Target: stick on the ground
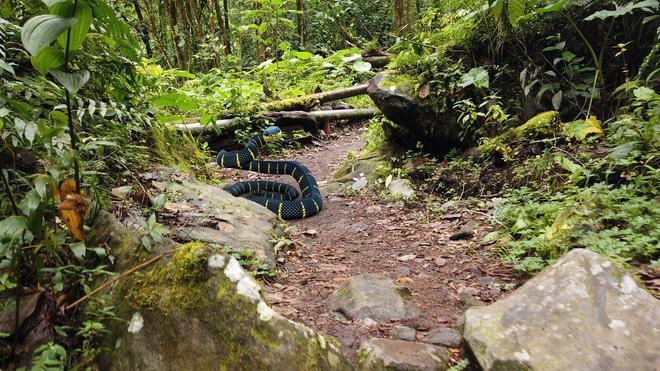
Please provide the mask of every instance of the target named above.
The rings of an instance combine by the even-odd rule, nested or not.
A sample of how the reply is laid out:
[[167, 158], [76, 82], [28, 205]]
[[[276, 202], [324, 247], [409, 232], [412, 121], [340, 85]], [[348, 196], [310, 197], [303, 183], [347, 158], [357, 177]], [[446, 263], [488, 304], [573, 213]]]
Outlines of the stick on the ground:
[[88, 294], [82, 297], [66, 307], [65, 309], [68, 310], [73, 308], [90, 298], [120, 279], [129, 275], [135, 272], [143, 269], [161, 259], [166, 256], [175, 252], [179, 249], [177, 248], [168, 251], [160, 254], [151, 259], [146, 262], [140, 264], [108, 280], [92, 291]]

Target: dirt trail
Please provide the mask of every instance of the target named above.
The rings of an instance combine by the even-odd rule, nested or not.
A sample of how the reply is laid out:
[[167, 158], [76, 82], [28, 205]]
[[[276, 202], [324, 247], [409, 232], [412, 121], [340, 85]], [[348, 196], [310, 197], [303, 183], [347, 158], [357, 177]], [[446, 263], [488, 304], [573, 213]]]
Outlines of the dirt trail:
[[[297, 249], [288, 252], [279, 277], [275, 282], [267, 283], [265, 290], [269, 301], [275, 309], [288, 318], [303, 322], [312, 328], [338, 338], [350, 358], [354, 358], [361, 341], [371, 337], [389, 337], [389, 328], [399, 323], [383, 323], [368, 328], [362, 321], [340, 322], [328, 310], [328, 298], [338, 287], [352, 276], [367, 273], [377, 273], [391, 278], [410, 289], [414, 302], [421, 308], [422, 318], [404, 324], [420, 330], [419, 336], [432, 327], [454, 324], [468, 305], [492, 302], [518, 284], [515, 275], [500, 263], [487, 246], [480, 246], [479, 239], [491, 230], [486, 216], [481, 213], [462, 209], [450, 214], [432, 217], [421, 205], [400, 206], [380, 200], [367, 192], [348, 198], [342, 195], [324, 193], [324, 209], [318, 216], [290, 223], [297, 228], [293, 236]], [[365, 144], [361, 138], [362, 131], [359, 126], [349, 126], [338, 131], [336, 138], [308, 145], [289, 154], [289, 158], [305, 163], [323, 187], [351, 150], [359, 151]], [[476, 236], [470, 240], [452, 241], [448, 237], [469, 221], [477, 222]]]

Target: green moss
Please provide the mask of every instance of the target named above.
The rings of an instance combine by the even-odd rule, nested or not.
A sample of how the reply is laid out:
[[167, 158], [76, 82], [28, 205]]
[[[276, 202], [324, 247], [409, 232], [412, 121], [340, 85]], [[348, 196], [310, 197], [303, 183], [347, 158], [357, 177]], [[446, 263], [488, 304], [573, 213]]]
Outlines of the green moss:
[[163, 165], [177, 167], [185, 171], [190, 171], [194, 169], [203, 168], [205, 164], [209, 162], [209, 156], [201, 150], [198, 142], [189, 134], [180, 132], [173, 128], [163, 125], [155, 125], [151, 131], [151, 136], [153, 140], [153, 150], [155, 155]]
[[285, 99], [268, 103], [263, 105], [263, 109], [267, 111], [282, 111], [294, 109], [298, 109], [311, 106], [315, 104], [318, 99], [315, 95], [309, 95], [305, 96]]
[[546, 111], [538, 114], [530, 119], [524, 124], [512, 129], [509, 133], [505, 133], [505, 140], [510, 138], [517, 139], [540, 139], [558, 135], [559, 131], [559, 125], [561, 122], [559, 114], [557, 111]]
[[127, 297], [135, 306], [143, 308], [159, 309], [167, 315], [172, 307], [188, 312], [208, 304], [207, 292], [209, 288], [205, 281], [208, 279], [207, 264], [209, 249], [204, 243], [193, 242], [181, 246], [168, 263], [152, 268], [149, 272], [144, 274], [140, 273], [136, 274], [132, 284], [128, 290]]

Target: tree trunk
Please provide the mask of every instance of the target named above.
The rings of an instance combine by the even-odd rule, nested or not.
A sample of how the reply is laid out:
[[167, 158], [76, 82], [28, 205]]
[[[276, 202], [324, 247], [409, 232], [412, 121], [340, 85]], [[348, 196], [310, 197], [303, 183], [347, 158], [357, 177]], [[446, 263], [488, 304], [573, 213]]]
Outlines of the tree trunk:
[[219, 2], [221, 0], [211, 0], [213, 4], [212, 5], [214, 9], [220, 35], [225, 55], [229, 54], [227, 47], [227, 30], [225, 29], [225, 25], [223, 19], [221, 8]]
[[162, 55], [163, 60], [168, 68], [173, 68], [173, 65], [169, 58], [167, 51], [163, 45], [164, 43], [161, 34], [158, 30], [154, 21], [154, 14], [152, 9], [150, 0], [145, 0], [147, 11], [147, 24], [149, 28], [151, 37], [153, 38], [155, 46], [157, 47], [159, 51]]
[[228, 0], [223, 0], [224, 16], [224, 20], [226, 35], [226, 50], [228, 55], [232, 53], [231, 46], [231, 31], [230, 26], [229, 19]]
[[142, 13], [141, 8], [137, 0], [133, 0], [133, 5], [139, 22], [138, 26], [141, 37], [145, 46], [147, 57], [151, 58], [153, 54], [150, 43], [150, 35]]
[[395, 34], [401, 36], [403, 32], [404, 16], [404, 0], [395, 0], [394, 8], [394, 28]]
[[181, 51], [178, 45], [179, 44], [178, 40], [179, 38], [177, 35], [177, 15], [176, 8], [173, 3], [169, 0], [165, 0], [165, 6], [167, 9], [167, 15], [168, 25], [170, 30], [173, 48], [177, 62], [177, 67], [181, 68], [185, 68], [185, 61]]
[[305, 23], [304, 4], [304, 0], [296, 0], [296, 9], [300, 12], [297, 16], [297, 28], [299, 39], [299, 44], [300, 42], [299, 48], [304, 51], [305, 47]]

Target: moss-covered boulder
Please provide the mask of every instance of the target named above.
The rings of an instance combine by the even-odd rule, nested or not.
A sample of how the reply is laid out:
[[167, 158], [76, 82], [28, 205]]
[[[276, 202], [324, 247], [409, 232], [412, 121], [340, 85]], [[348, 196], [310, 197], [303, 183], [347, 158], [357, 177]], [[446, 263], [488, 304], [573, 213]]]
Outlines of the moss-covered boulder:
[[624, 269], [605, 257], [586, 249], [574, 249], [506, 298], [488, 306], [469, 308], [464, 317], [464, 338], [483, 370], [654, 370], [660, 363], [660, 354], [658, 350], [660, 335], [660, 301], [648, 292]]
[[527, 139], [542, 139], [560, 135], [561, 131], [561, 121], [559, 112], [555, 111], [547, 111], [536, 115], [523, 124], [510, 130], [508, 134], [508, 139], [514, 140]]
[[388, 162], [385, 159], [385, 155], [378, 149], [373, 151], [363, 151], [356, 156], [348, 159], [334, 172], [332, 179], [323, 186], [330, 193], [350, 190], [356, 179], [365, 178], [369, 184], [373, 184], [378, 178], [385, 175], [390, 167]]
[[[120, 320], [110, 324], [111, 332], [107, 337], [108, 352], [101, 357], [100, 363], [103, 369], [116, 370], [256, 370], [261, 369], [284, 370], [347, 370], [352, 368], [341, 353], [335, 340], [321, 335], [301, 324], [288, 320], [271, 309], [263, 299], [260, 285], [244, 271], [237, 260], [202, 243], [192, 242], [178, 247], [169, 259], [163, 259], [144, 270], [133, 274], [121, 280], [110, 293]], [[131, 232], [119, 229], [119, 239], [128, 241]]]
[[377, 75], [369, 82], [368, 93], [378, 108], [392, 123], [384, 127], [387, 136], [390, 141], [408, 148], [418, 148], [418, 144], [422, 143], [424, 151], [436, 154], [445, 154], [453, 148], [463, 148], [470, 144], [460, 140], [458, 126], [452, 110], [439, 110], [431, 104], [416, 98], [415, 85], [411, 78], [405, 76], [382, 73]]

